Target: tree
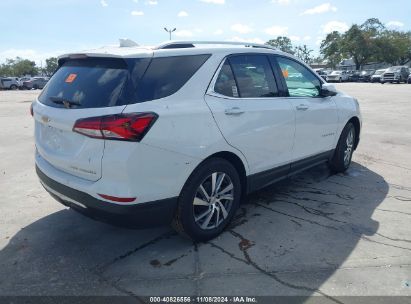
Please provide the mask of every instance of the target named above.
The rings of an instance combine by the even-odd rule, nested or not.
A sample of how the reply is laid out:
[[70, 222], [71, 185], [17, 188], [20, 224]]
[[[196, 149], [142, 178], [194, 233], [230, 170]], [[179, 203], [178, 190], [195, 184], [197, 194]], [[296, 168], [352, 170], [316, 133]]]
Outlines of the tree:
[[50, 76], [54, 74], [54, 73], [58, 67], [58, 59], [55, 57], [50, 57], [45, 60], [46, 65], [43, 69], [43, 71], [46, 76]]
[[32, 61], [18, 57], [14, 58], [16, 59], [6, 59], [6, 62], [0, 66], [0, 75], [20, 77], [26, 75], [36, 75], [38, 71], [38, 69], [34, 61]]
[[371, 56], [375, 54], [375, 48], [372, 52], [372, 47], [371, 42], [369, 38], [361, 28], [361, 27], [355, 24], [346, 32], [343, 35], [341, 47], [342, 52], [352, 58], [356, 66], [356, 70], [360, 69], [361, 65], [367, 63]]
[[402, 65], [408, 62], [411, 58], [411, 32], [403, 32], [392, 30], [386, 30], [376, 39], [376, 43], [378, 50], [377, 58], [381, 61], [389, 63], [393, 65], [397, 64]]
[[289, 54], [294, 54], [293, 48], [291, 40], [288, 37], [282, 36], [277, 37], [277, 38], [269, 40], [266, 44], [274, 47], [284, 52], [291, 53]]
[[294, 48], [294, 54], [295, 56], [303, 61], [308, 64], [311, 64], [314, 60], [313, 56], [310, 54], [314, 51], [306, 47], [308, 46], [304, 44], [303, 46], [298, 46]]
[[23, 59], [19, 57], [17, 57], [14, 63], [13, 69], [14, 71], [14, 76], [21, 77], [19, 76], [30, 75], [36, 75], [38, 72], [38, 68], [36, 67], [36, 63], [27, 59]]
[[360, 25], [355, 24], [351, 26], [349, 30], [342, 34], [335, 32], [329, 33], [321, 43], [320, 52], [333, 68], [344, 58], [352, 58], [355, 63], [357, 69], [367, 63], [374, 61], [381, 61], [393, 64], [403, 64], [411, 60], [411, 32], [404, 32], [386, 29], [384, 25], [376, 18], [370, 18]]
[[10, 66], [11, 65], [9, 65], [5, 63], [6, 64], [1, 64], [0, 67], [0, 76], [8, 76], [12, 75], [12, 70]]
[[384, 25], [379, 19], [375, 18], [369, 18], [360, 26], [362, 30], [366, 32], [370, 35], [374, 37], [378, 35], [384, 31], [385, 30], [385, 26]]
[[334, 31], [330, 33], [326, 35], [326, 37], [322, 42], [320, 48], [320, 52], [328, 62], [331, 67], [334, 68], [341, 62], [343, 58], [341, 49], [342, 47], [342, 36], [338, 31]]

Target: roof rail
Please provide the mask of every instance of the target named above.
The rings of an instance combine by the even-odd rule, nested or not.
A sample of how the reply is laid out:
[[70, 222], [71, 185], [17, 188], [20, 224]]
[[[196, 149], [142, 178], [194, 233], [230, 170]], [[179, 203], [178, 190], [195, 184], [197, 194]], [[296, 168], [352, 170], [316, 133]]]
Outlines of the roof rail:
[[182, 48], [195, 47], [194, 45], [198, 44], [205, 45], [237, 45], [247, 47], [260, 48], [276, 50], [277, 49], [269, 45], [260, 44], [247, 42], [243, 42], [223, 41], [169, 41], [164, 43], [160, 44], [156, 47], [153, 49], [165, 49]]

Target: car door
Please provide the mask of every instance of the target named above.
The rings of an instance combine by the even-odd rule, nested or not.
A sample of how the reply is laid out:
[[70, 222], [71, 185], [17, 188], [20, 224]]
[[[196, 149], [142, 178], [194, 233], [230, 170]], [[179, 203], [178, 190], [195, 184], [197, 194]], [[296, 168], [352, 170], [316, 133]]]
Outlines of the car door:
[[[278, 86], [267, 55], [261, 54], [248, 54], [246, 55], [232, 55], [225, 59], [216, 74], [215, 78], [212, 82], [205, 99], [223, 135], [229, 144], [237, 149], [246, 157], [251, 174], [265, 172], [259, 181], [260, 185], [270, 181], [274, 178], [288, 173], [294, 139], [295, 125], [295, 112], [289, 99], [284, 97]], [[277, 74], [277, 79], [281, 78]]]
[[12, 83], [12, 79], [10, 78], [3, 78], [2, 80], [3, 88], [9, 89]]
[[[308, 68], [299, 62], [291, 58], [283, 56], [273, 56], [272, 59], [278, 63], [277, 67], [281, 70], [282, 79], [288, 90], [288, 99], [292, 105], [296, 115], [296, 126], [295, 141], [293, 151], [293, 161], [297, 161], [305, 159], [316, 159], [320, 156], [325, 155], [331, 150], [335, 148], [334, 146], [338, 123], [338, 116], [335, 102], [332, 97], [321, 97], [321, 86], [323, 82]], [[300, 77], [290, 77], [290, 75], [297, 75]]]

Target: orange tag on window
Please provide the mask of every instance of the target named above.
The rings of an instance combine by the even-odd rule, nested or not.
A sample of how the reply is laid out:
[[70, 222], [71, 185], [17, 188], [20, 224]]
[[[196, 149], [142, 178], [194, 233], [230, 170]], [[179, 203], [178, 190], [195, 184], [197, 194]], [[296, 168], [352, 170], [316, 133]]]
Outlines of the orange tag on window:
[[78, 74], [71, 74], [66, 78], [65, 82], [67, 83], [71, 83], [76, 79], [77, 75]]
[[288, 78], [289, 74], [288, 70], [282, 70], [282, 71], [284, 78]]

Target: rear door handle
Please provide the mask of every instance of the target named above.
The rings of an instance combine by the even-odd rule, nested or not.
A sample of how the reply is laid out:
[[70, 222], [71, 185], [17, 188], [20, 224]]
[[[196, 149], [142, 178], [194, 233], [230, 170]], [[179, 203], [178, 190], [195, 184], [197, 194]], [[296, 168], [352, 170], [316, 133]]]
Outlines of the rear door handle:
[[244, 113], [245, 112], [238, 107], [232, 107], [234, 108], [227, 109], [225, 110], [225, 114], [227, 115], [231, 115], [235, 116], [240, 115]]
[[304, 111], [308, 109], [309, 107], [309, 106], [305, 104], [301, 104], [295, 107], [297, 108], [295, 109], [299, 110]]

